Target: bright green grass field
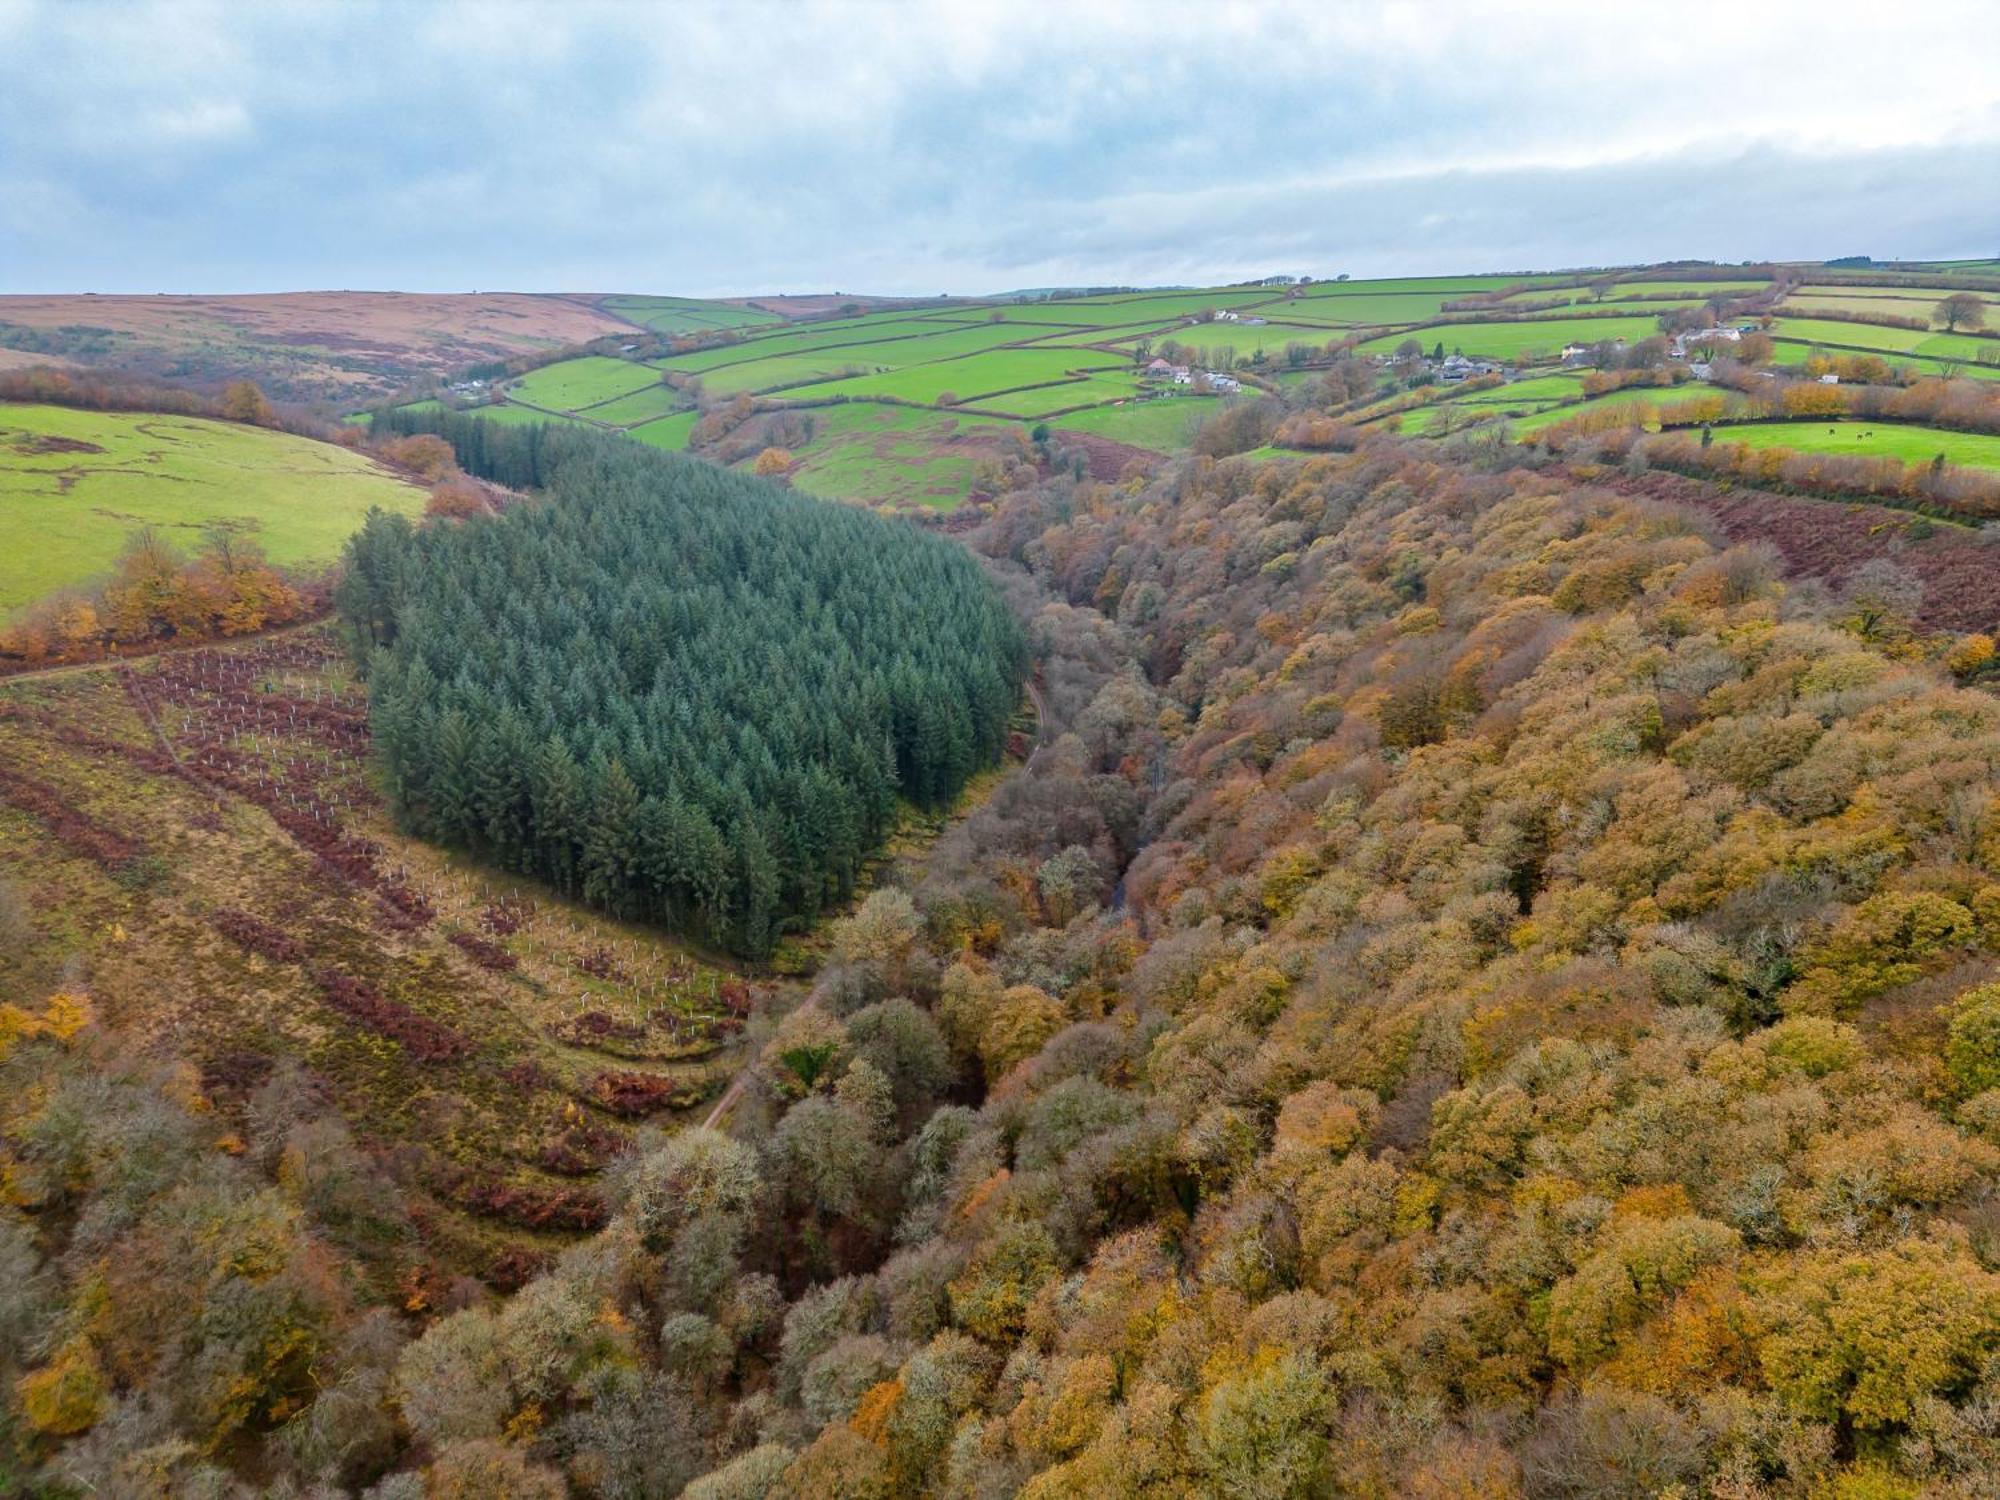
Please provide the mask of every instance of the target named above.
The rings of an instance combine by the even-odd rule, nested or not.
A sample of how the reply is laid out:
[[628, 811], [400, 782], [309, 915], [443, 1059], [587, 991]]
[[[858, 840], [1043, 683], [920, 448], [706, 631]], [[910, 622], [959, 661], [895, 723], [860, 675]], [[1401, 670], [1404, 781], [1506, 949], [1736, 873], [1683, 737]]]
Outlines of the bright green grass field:
[[[134, 529], [150, 524], [191, 553], [206, 528], [223, 523], [259, 543], [273, 563], [305, 567], [333, 562], [372, 506], [416, 515], [427, 495], [368, 459], [338, 446], [263, 429], [179, 416], [89, 412], [35, 405], [0, 405], [0, 612], [13, 610], [64, 587], [80, 585], [108, 571]], [[35, 452], [46, 438], [91, 444], [94, 451]]]
[[[735, 361], [711, 361], [707, 368], [714, 371], [761, 359], [811, 357], [835, 369], [852, 363], [872, 372], [978, 353], [1027, 339], [1058, 334], [1062, 331], [998, 324], [960, 325], [904, 323], [900, 325], [845, 329], [842, 339], [822, 338], [816, 341], [793, 335], [756, 339], [735, 347]], [[691, 368], [675, 359], [665, 362], [670, 369]]]
[[704, 393], [711, 396], [730, 396], [740, 393], [774, 392], [788, 397], [795, 393], [786, 387], [809, 385], [818, 388], [823, 382], [851, 378], [851, 373], [866, 373], [874, 368], [858, 350], [834, 349], [819, 353], [758, 359], [708, 370], [700, 375]]
[[1197, 428], [1219, 409], [1214, 398], [1191, 396], [1161, 397], [1114, 406], [1100, 406], [1062, 416], [1054, 424], [1058, 431], [1073, 431], [1097, 436], [1162, 453], [1171, 453], [1187, 446]]
[[1508, 286], [1541, 286], [1570, 279], [1557, 272], [1522, 276], [1500, 275], [1382, 278], [1342, 282], [1320, 281], [1305, 288], [1304, 297], [1309, 300], [1359, 295], [1418, 293], [1446, 298], [1456, 298], [1474, 294], [1495, 291]]
[[639, 441], [671, 451], [681, 451], [687, 447], [693, 429], [702, 414], [695, 411], [685, 411], [627, 429], [627, 435]]
[[1716, 442], [1741, 442], [1756, 447], [1781, 447], [1803, 452], [1895, 457], [1907, 463], [1927, 464], [1942, 452], [1948, 465], [2000, 470], [2000, 437], [1940, 430], [1913, 425], [1857, 421], [1804, 421], [1800, 422], [1717, 425], [1713, 430]]
[[1215, 349], [1230, 348], [1239, 357], [1251, 356], [1261, 349], [1272, 359], [1278, 359], [1287, 345], [1300, 342], [1319, 351], [1330, 343], [1336, 343], [1345, 335], [1331, 326], [1313, 327], [1272, 322], [1261, 325], [1251, 325], [1238, 322], [1212, 322], [1169, 331], [1151, 338], [1155, 347], [1169, 340], [1197, 351], [1202, 359], [1211, 358]]
[[1582, 380], [1579, 375], [1551, 374], [1514, 381], [1498, 387], [1474, 391], [1453, 400], [1453, 404], [1507, 408], [1532, 406], [1565, 400], [1582, 394]]
[[572, 411], [623, 396], [658, 380], [657, 373], [643, 365], [607, 356], [589, 356], [549, 365], [530, 372], [511, 384], [506, 394], [526, 404], [561, 411]]
[[1008, 331], [1004, 325], [992, 325], [992, 331], [894, 315], [871, 315], [748, 334], [739, 342], [657, 361], [664, 368], [697, 373], [756, 360], [816, 354], [840, 364], [869, 361], [885, 364], [910, 362], [893, 352], [927, 338], [968, 339], [959, 352], [1005, 343], [1043, 330]]
[[582, 414], [592, 420], [622, 426], [629, 426], [661, 417], [679, 410], [688, 404], [686, 398], [679, 392], [662, 384], [656, 383], [615, 399], [586, 408]]
[[1416, 322], [1438, 316], [1444, 302], [1466, 294], [1458, 291], [1387, 291], [1383, 292], [1347, 292], [1337, 295], [1311, 295], [1287, 300], [1259, 311], [1259, 315], [1300, 319], [1345, 328], [1389, 326]]
[[1785, 316], [1778, 319], [1773, 329], [1774, 336], [1797, 341], [1824, 343], [1831, 346], [1891, 353], [1915, 353], [1930, 336], [1926, 331], [1847, 322]]
[[1391, 352], [1407, 337], [1416, 339], [1427, 352], [1440, 342], [1448, 353], [1456, 350], [1473, 357], [1513, 358], [1526, 353], [1556, 354], [1568, 343], [1589, 344], [1621, 338], [1631, 343], [1658, 333], [1655, 316], [1587, 318], [1554, 318], [1472, 324], [1450, 324], [1418, 330], [1409, 334], [1389, 333], [1361, 344], [1364, 352]]
[[1820, 319], [1781, 317], [1773, 331], [1778, 338], [1896, 354], [1914, 354], [1936, 359], [1974, 361], [2000, 353], [2000, 341], [1964, 335]]
[[[1900, 286], [1842, 288], [1806, 285], [1793, 292], [1783, 306], [1809, 314], [1815, 308], [1835, 308], [1854, 311], [1882, 313], [1931, 321], [1938, 303], [1951, 293], [1938, 289], [1913, 288]], [[1976, 294], [1985, 306], [1988, 323], [2000, 322], [2000, 294]]]
[[[792, 399], [810, 399], [826, 395], [883, 396], [928, 403], [949, 392], [965, 402], [1020, 387], [1063, 380], [1073, 371], [1124, 371], [1130, 366], [1117, 356], [1100, 351], [1066, 348], [996, 349], [985, 353], [812, 386], [784, 393]], [[1003, 403], [1009, 412], [1024, 409], [1009, 401]]]
[[986, 397], [964, 403], [968, 409], [1032, 421], [1081, 407], [1092, 407], [1109, 402], [1129, 400], [1142, 393], [1138, 381], [1128, 374], [1120, 373], [1094, 375], [1058, 384]]

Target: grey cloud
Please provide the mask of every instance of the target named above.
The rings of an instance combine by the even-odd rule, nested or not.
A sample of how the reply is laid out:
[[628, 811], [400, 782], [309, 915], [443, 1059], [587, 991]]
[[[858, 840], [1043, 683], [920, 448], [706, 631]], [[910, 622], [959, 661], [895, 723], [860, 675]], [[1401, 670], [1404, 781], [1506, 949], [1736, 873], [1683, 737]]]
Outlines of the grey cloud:
[[[1840, 16], [1798, 0], [1747, 7], [1688, 0], [1670, 34], [1633, 29], [1602, 8], [1546, 1], [1494, 25], [1490, 8], [1452, 5], [1054, 3], [536, 4], [63, 4], [0, 0], [0, 290], [245, 290], [305, 286], [562, 289], [971, 291], [1063, 281], [1199, 281], [1283, 269], [1375, 274], [1704, 257], [1990, 254], [2000, 249], [2000, 215], [1991, 198], [2000, 121], [2000, 33], [1961, 0]], [[1873, 88], [1899, 46], [1928, 85], [1920, 99]], [[1789, 55], [1809, 19], [1824, 61], [1811, 70], [1757, 66]]]

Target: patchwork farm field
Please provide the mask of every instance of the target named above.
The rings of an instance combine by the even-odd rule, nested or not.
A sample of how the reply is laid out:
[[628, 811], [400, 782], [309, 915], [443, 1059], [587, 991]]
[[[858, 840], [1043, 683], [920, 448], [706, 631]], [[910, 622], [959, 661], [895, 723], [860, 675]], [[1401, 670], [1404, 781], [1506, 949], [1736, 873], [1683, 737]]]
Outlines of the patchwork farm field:
[[684, 450], [688, 445], [694, 427], [701, 417], [697, 411], [686, 411], [645, 423], [628, 429], [628, 435], [640, 441], [673, 451]]
[[[738, 403], [724, 438], [706, 428], [700, 455], [745, 464], [768, 444], [793, 452], [792, 483], [832, 498], [950, 510], [997, 454], [1017, 453], [1034, 425], [1160, 454], [1178, 452], [1231, 397], [1147, 399], [1161, 388], [1143, 377], [1146, 358], [1172, 346], [1176, 362], [1237, 371], [1251, 400], [1260, 388], [1298, 400], [1328, 363], [1350, 351], [1382, 363], [1404, 343], [1506, 363], [1519, 377], [1502, 386], [1411, 404], [1402, 390], [1344, 402], [1340, 419], [1434, 437], [1502, 418], [1518, 440], [1586, 411], [1670, 405], [1713, 387], [1635, 387], [1583, 402], [1580, 373], [1556, 367], [1563, 346], [1637, 342], [1659, 335], [1661, 314], [1720, 298], [1751, 299], [1739, 316], [1776, 309], [1774, 363], [1795, 367], [1815, 352], [1872, 352], [1915, 372], [2000, 377], [2000, 342], [1930, 329], [1887, 328], [1812, 314], [1852, 309], [1928, 318], [1942, 292], [1909, 267], [1854, 287], [1819, 285], [1794, 270], [1795, 290], [1780, 308], [1756, 274], [1692, 275], [1670, 265], [1607, 282], [1577, 273], [1423, 277], [1101, 293], [1086, 296], [868, 307], [821, 298], [725, 302], [623, 295], [596, 299], [602, 310], [663, 333], [703, 335], [706, 348], [623, 359], [597, 354], [545, 366], [503, 388], [511, 404], [490, 410], [504, 421], [540, 421], [535, 406], [676, 450], [690, 447], [701, 410]], [[1484, 297], [1484, 316], [1452, 319], [1446, 303]]]
[[1216, 402], [1210, 398], [1187, 396], [1134, 401], [1114, 406], [1100, 406], [1067, 414], [1056, 423], [1060, 430], [1097, 436], [1162, 453], [1172, 453], [1187, 446], [1200, 424], [1217, 411]]
[[1427, 350], [1440, 343], [1447, 352], [1461, 352], [1470, 357], [1512, 359], [1531, 354], [1554, 355], [1569, 343], [1592, 344], [1617, 339], [1636, 342], [1657, 332], [1656, 314], [1594, 318], [1548, 317], [1515, 321], [1445, 324], [1403, 333], [1386, 334], [1360, 344], [1362, 352], [1391, 352], [1407, 338], [1413, 338]]
[[881, 396], [928, 403], [950, 394], [964, 402], [1006, 391], [1066, 380], [1081, 372], [1130, 369], [1130, 363], [1102, 351], [1073, 348], [1009, 349], [977, 356], [911, 366], [878, 374], [812, 385], [787, 393], [792, 399], [807, 400], [828, 396]]
[[1136, 379], [1122, 373], [1106, 373], [1049, 385], [988, 396], [964, 404], [985, 411], [998, 412], [1028, 421], [1114, 401], [1131, 400], [1142, 393]]
[[272, 562], [290, 567], [330, 564], [372, 506], [413, 515], [422, 510], [426, 493], [360, 454], [328, 443], [254, 427], [182, 416], [97, 412], [47, 406], [0, 404], [0, 614], [66, 587], [80, 585], [109, 569], [135, 529], [151, 525], [189, 552], [208, 528], [222, 526], [259, 544]]
[[1157, 343], [1168, 339], [1198, 353], [1203, 360], [1217, 357], [1219, 351], [1229, 350], [1238, 358], [1248, 358], [1261, 351], [1272, 359], [1278, 358], [1289, 344], [1305, 344], [1318, 351], [1344, 338], [1343, 330], [1327, 325], [1316, 326], [1271, 322], [1260, 324], [1219, 321], [1169, 330], [1152, 340]]
[[541, 367], [518, 380], [509, 393], [522, 403], [558, 411], [573, 411], [621, 397], [658, 381], [658, 375], [631, 361], [602, 356], [594, 356]]
[[1957, 432], [1906, 424], [1854, 420], [1765, 423], [1719, 424], [1712, 428], [1716, 442], [1740, 442], [1755, 447], [1780, 447], [1802, 452], [1893, 457], [1910, 464], [1927, 464], [1940, 455], [1948, 465], [2000, 471], [2000, 436]]
[[73, 965], [102, 1013], [140, 1048], [156, 1044], [193, 1063], [202, 1095], [232, 1113], [296, 1059], [299, 1087], [331, 1103], [395, 1190], [367, 1206], [380, 1228], [377, 1274], [414, 1291], [469, 1273], [511, 1285], [604, 1214], [590, 1179], [641, 1123], [670, 1124], [706, 1107], [738, 1064], [738, 1029], [751, 992], [733, 973], [647, 930], [620, 925], [395, 833], [369, 775], [366, 706], [328, 626], [266, 640], [0, 685], [0, 858], [27, 899], [38, 961]]

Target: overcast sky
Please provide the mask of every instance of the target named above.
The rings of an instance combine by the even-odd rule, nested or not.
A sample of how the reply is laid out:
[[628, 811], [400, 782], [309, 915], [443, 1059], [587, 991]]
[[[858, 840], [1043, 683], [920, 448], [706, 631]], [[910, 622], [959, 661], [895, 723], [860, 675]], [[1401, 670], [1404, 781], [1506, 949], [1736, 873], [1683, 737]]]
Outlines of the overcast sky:
[[1189, 3], [1173, 0], [575, 3], [0, 0], [0, 291], [242, 291], [323, 288], [969, 293], [1058, 284], [1217, 282], [1273, 272], [1368, 275], [1547, 268], [1663, 259], [2000, 256], [2000, 16], [1982, 0], [1493, 4]]

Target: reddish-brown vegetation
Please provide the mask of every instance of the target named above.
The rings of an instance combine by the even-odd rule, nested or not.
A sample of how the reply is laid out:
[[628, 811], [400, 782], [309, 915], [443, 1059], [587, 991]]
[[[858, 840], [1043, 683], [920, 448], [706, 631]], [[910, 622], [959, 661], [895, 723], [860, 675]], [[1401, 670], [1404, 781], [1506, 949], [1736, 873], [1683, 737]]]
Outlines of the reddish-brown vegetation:
[[144, 849], [137, 840], [101, 825], [77, 808], [74, 797], [11, 767], [0, 765], [0, 800], [36, 818], [49, 833], [68, 848], [108, 870], [125, 869]]
[[448, 935], [448, 940], [481, 967], [495, 972], [508, 972], [517, 968], [518, 962], [514, 955], [501, 945], [470, 932], [455, 932]]
[[312, 971], [312, 979], [329, 1005], [359, 1025], [397, 1042], [416, 1061], [427, 1063], [451, 1063], [469, 1055], [473, 1045], [463, 1035], [382, 994], [373, 984], [323, 964]]
[[300, 963], [307, 957], [306, 945], [297, 938], [253, 914], [232, 908], [224, 908], [213, 913], [211, 921], [216, 930], [243, 948], [275, 962]]
[[607, 1071], [597, 1075], [588, 1086], [588, 1096], [596, 1103], [615, 1115], [630, 1119], [644, 1118], [670, 1108], [684, 1107], [698, 1098], [674, 1079], [652, 1074], [627, 1071]]

